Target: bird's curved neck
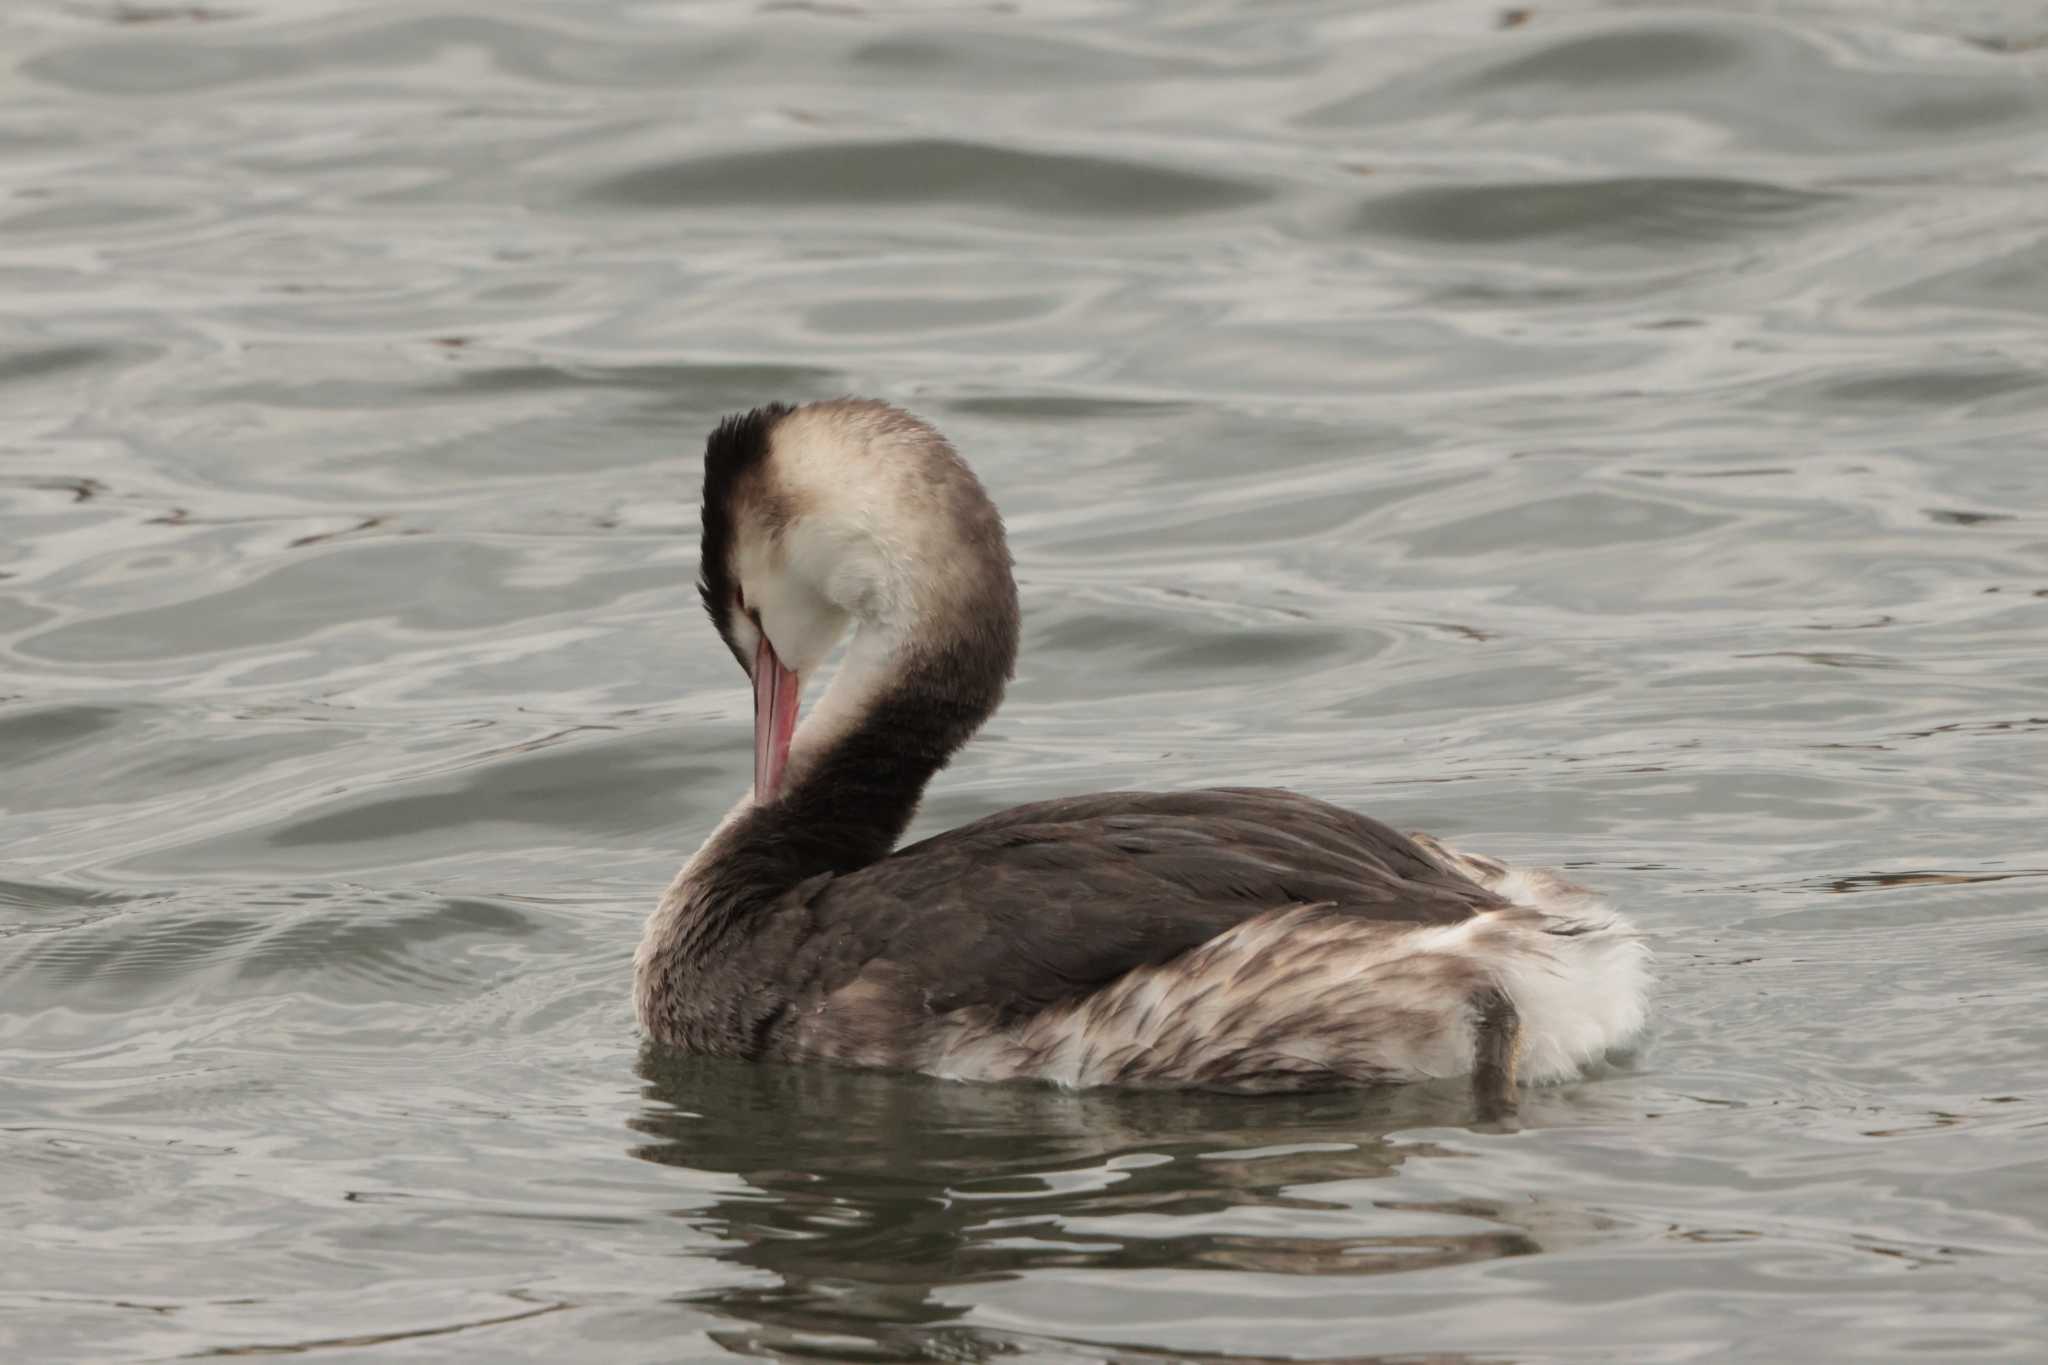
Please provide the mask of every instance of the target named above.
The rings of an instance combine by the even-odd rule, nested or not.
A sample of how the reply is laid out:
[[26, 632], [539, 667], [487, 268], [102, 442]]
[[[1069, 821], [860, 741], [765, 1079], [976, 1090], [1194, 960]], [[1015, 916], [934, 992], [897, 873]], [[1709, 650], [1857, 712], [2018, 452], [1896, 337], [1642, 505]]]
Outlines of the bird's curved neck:
[[928, 782], [989, 717], [1000, 701], [1013, 655], [1000, 642], [963, 635], [901, 647], [856, 639], [832, 685], [796, 732], [784, 790], [766, 805], [744, 799], [684, 871], [697, 912], [724, 916], [743, 915], [812, 876], [850, 872], [887, 856], [909, 825]]

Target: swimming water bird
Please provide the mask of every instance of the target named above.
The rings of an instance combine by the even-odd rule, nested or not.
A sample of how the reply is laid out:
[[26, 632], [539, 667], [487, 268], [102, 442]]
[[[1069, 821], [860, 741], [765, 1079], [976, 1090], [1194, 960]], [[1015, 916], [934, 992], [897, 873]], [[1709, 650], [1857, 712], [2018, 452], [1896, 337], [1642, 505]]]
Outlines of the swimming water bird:
[[[1619, 913], [1554, 873], [1512, 868], [1290, 791], [1248, 788], [1082, 795], [1021, 805], [896, 849], [929, 781], [997, 708], [1018, 652], [1019, 606], [1003, 524], [981, 484], [941, 434], [914, 416], [878, 401], [766, 406], [722, 421], [708, 437], [704, 463], [700, 591], [711, 620], [753, 683], [755, 783], [682, 869], [650, 919], [636, 957], [635, 1002], [641, 1025], [659, 1043], [704, 1054], [907, 1069], [960, 1080], [1036, 1079], [1061, 1085], [1283, 1091], [1469, 1076], [1485, 1105], [1513, 1105], [1517, 1082], [1565, 1079], [1633, 1038], [1646, 1020], [1647, 949]], [[799, 725], [799, 690], [850, 632], [842, 663]]]

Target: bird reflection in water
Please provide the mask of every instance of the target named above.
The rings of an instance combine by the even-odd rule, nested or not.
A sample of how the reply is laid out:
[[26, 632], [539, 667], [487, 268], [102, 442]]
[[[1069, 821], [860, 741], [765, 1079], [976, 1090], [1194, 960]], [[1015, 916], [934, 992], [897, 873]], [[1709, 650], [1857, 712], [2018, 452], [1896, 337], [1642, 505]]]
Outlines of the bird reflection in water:
[[[1375, 1199], [1364, 1206], [1351, 1190], [1340, 1201], [1316, 1198], [1317, 1187], [1390, 1177], [1411, 1157], [1456, 1155], [1430, 1142], [1390, 1136], [1419, 1128], [1472, 1127], [1469, 1094], [1458, 1084], [1257, 1098], [1182, 1092], [1066, 1092], [1047, 1087], [962, 1085], [909, 1075], [695, 1057], [648, 1045], [639, 1059], [648, 1107], [630, 1125], [641, 1137], [632, 1154], [653, 1163], [740, 1177], [745, 1186], [678, 1215], [722, 1244], [712, 1255], [766, 1276], [688, 1296], [689, 1305], [732, 1321], [712, 1334], [727, 1350], [833, 1359], [988, 1359], [1025, 1349], [1083, 1345], [970, 1324], [975, 1287], [1043, 1270], [1174, 1270], [1322, 1276], [1374, 1275], [1530, 1254], [1542, 1249], [1527, 1225], [1537, 1208], [1482, 1199], [1440, 1203]], [[1456, 1218], [1491, 1223], [1469, 1231], [1414, 1232], [1418, 1217], [1435, 1226]], [[1308, 1235], [1328, 1211], [1342, 1211], [1349, 1236]], [[1373, 1236], [1371, 1211], [1382, 1210], [1389, 1232]], [[1160, 1229], [1185, 1218], [1188, 1233]], [[1291, 1222], [1303, 1232], [1263, 1232]]]

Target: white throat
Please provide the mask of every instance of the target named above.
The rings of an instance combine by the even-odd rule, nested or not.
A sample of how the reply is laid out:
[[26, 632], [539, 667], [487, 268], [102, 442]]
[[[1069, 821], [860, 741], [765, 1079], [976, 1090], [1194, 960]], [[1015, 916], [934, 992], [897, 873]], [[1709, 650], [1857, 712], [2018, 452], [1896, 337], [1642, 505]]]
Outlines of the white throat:
[[801, 782], [819, 759], [856, 728], [878, 698], [902, 672], [905, 642], [904, 632], [885, 623], [869, 621], [857, 626], [829, 683], [804, 712], [792, 737], [785, 781], [792, 785]]

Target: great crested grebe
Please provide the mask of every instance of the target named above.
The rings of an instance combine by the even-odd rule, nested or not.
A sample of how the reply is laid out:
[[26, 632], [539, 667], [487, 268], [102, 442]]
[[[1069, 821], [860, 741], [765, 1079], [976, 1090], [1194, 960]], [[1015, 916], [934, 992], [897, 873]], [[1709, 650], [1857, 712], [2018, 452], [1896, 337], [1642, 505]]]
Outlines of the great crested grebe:
[[[1092, 794], [1021, 805], [897, 850], [928, 781], [997, 709], [1016, 657], [1020, 611], [1002, 522], [980, 483], [939, 432], [881, 401], [847, 400], [759, 408], [720, 422], [706, 442], [699, 585], [706, 611], [754, 684], [754, 784], [682, 869], [650, 919], [635, 959], [637, 1017], [658, 1043], [711, 1055], [898, 1068], [965, 1080], [1037, 1079], [1063, 1085], [1281, 1091], [1468, 1076], [1484, 1100], [1513, 1103], [1516, 1082], [1568, 1078], [1637, 1034], [1646, 1019], [1647, 950], [1625, 920], [1593, 895], [1549, 872], [1513, 869], [1290, 791], [1245, 788]], [[799, 688], [851, 628], [844, 661], [802, 725], [796, 724]]]

